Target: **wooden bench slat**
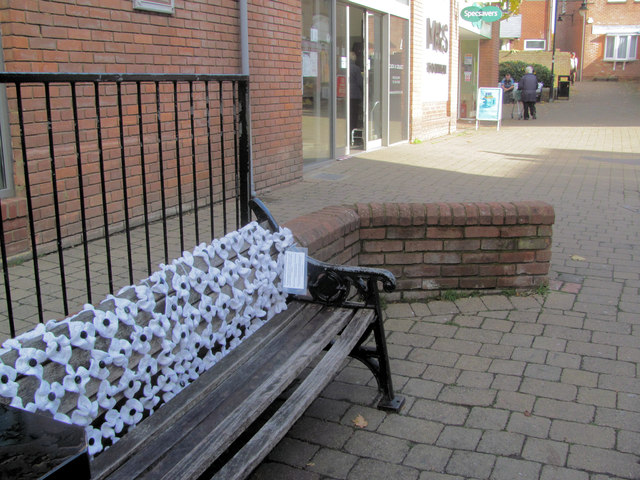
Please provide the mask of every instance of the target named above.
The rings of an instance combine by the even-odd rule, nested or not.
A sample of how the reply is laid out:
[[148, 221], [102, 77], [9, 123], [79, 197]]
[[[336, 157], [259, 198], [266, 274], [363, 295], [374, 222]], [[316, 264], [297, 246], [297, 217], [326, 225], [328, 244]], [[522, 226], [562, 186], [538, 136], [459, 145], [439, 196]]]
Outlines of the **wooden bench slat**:
[[[170, 416], [171, 427], [143, 433], [150, 441], [128, 458], [126, 463], [107, 478], [114, 479], [132, 479], [144, 474], [147, 465], [153, 464], [151, 475], [156, 478], [167, 472], [165, 478], [192, 478], [205, 471], [211, 460], [224, 451], [237, 437], [242, 430], [252, 422], [307, 365], [311, 360], [344, 326], [353, 314], [353, 310], [305, 304], [305, 306], [286, 327], [281, 329], [267, 345], [262, 341], [260, 350], [253, 355], [243, 355], [245, 363], [238, 365], [234, 372], [214, 388], [207, 388], [196, 401], [191, 399], [193, 385], [208, 382], [205, 374], [184, 391], [184, 401], [189, 404], [178, 417], [175, 410], [164, 413]], [[161, 412], [162, 408], [149, 419], [153, 419]]]
[[290, 329], [292, 321], [306, 308], [306, 315], [313, 315], [322, 309], [321, 305], [310, 306], [301, 302], [292, 302], [287, 310], [276, 316], [243, 342], [243, 348], [232, 351], [175, 397], [171, 402], [171, 408], [159, 408], [153, 415], [146, 419], [129, 432], [116, 444], [102, 453], [91, 462], [92, 474], [97, 480], [105, 478], [127, 461], [129, 457], [141, 451], [152, 439], [161, 434], [175, 422], [177, 418], [182, 418], [186, 415], [196, 415], [196, 411], [190, 412], [202, 402], [206, 402], [207, 397], [226, 380], [262, 351], [264, 345]]
[[[281, 289], [285, 251], [295, 242], [290, 231], [280, 228], [262, 202], [254, 198], [251, 205], [260, 223], [268, 223], [267, 231], [253, 223], [207, 245], [200, 245], [135, 286], [127, 286], [98, 305], [86, 305], [77, 315], [41, 326], [9, 343], [0, 358], [7, 366], [4, 395], [16, 404], [69, 416], [71, 422], [86, 426], [88, 453], [98, 455], [90, 464], [94, 480], [128, 480], [144, 478], [171, 480], [211, 477], [220, 468], [214, 479], [241, 478], [248, 476], [333, 378], [348, 355], [360, 360], [371, 370], [383, 395], [378, 408], [398, 411], [403, 401], [393, 393], [379, 298], [379, 281], [386, 291], [392, 291], [395, 283], [392, 273], [381, 270], [326, 264], [307, 257], [308, 298], [289, 297], [288, 309], [282, 312], [287, 296]], [[375, 347], [362, 346], [370, 334]], [[280, 399], [287, 388], [292, 393]]]
[[290, 428], [300, 417], [318, 395], [333, 379], [343, 362], [367, 328], [374, 319], [374, 312], [370, 310], [359, 310], [341, 334], [339, 338], [294, 392], [270, 419], [221, 470], [213, 476], [213, 480], [228, 480], [245, 478], [268, 454], [271, 450], [285, 435]]
[[204, 472], [211, 465], [211, 458], [215, 458], [224, 452], [239, 435], [240, 431], [244, 431], [280, 394], [290, 383], [294, 381], [311, 362], [351, 319], [353, 314], [352, 310], [328, 307], [314, 317], [298, 338], [290, 335], [282, 336], [277, 357], [269, 360], [272, 364], [263, 372], [257, 372], [246, 380], [246, 391], [237, 388], [234, 381], [228, 386], [236, 392], [225, 403], [233, 407], [232, 411], [219, 407], [199, 425], [192, 429], [189, 434], [189, 440], [179, 448], [175, 445], [166, 457], [154, 467], [154, 472], [163, 473], [160, 479], [173, 480], [177, 478], [195, 478]]

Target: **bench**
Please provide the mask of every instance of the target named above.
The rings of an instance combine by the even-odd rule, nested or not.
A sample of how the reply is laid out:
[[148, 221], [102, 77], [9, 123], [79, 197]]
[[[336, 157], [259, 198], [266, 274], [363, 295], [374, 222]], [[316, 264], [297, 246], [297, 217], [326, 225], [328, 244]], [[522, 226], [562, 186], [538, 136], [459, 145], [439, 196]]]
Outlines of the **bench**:
[[196, 247], [135, 286], [128, 286], [96, 306], [86, 305], [80, 313], [61, 321], [51, 321], [5, 343], [0, 351], [0, 401], [34, 412], [42, 413], [86, 428], [92, 479], [160, 478], [164, 479], [245, 478], [259, 464], [336, 374], [348, 356], [361, 360], [374, 374], [380, 391], [379, 408], [398, 412], [404, 400], [393, 391], [381, 311], [378, 283], [388, 292], [395, 288], [395, 278], [385, 270], [331, 265], [307, 258], [308, 293], [304, 295], [287, 295], [282, 291], [283, 253], [295, 243], [291, 232], [279, 226], [258, 198], [250, 202], [257, 220], [207, 245]]

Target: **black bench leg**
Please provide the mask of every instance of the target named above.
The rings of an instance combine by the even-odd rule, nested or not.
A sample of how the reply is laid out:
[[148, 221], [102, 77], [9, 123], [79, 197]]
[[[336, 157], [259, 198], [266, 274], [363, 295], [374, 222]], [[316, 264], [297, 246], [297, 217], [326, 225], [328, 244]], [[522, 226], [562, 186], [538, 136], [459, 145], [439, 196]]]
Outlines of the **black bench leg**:
[[[388, 411], [399, 412], [405, 401], [404, 397], [395, 395], [393, 387], [387, 347], [377, 286], [370, 287], [370, 291], [374, 298], [376, 311], [376, 320], [366, 332], [351, 353], [350, 356], [361, 361], [371, 370], [377, 381], [379, 389], [382, 393], [382, 397], [378, 404], [378, 409]], [[362, 344], [368, 337], [373, 332], [375, 342], [375, 346], [363, 346]]]

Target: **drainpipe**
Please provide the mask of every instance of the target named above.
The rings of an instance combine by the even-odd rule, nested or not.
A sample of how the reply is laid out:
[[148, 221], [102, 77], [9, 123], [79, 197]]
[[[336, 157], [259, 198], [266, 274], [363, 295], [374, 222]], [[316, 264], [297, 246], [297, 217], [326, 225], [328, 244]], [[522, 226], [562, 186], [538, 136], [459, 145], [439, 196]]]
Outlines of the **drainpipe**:
[[240, 37], [241, 59], [241, 75], [249, 75], [249, 49], [248, 26], [248, 15], [247, 0], [240, 0], [239, 3], [240, 27]]
[[[239, 0], [240, 34], [241, 73], [243, 75], [250, 76], [249, 59], [249, 40], [248, 17], [248, 9], [247, 0]], [[247, 118], [249, 146], [249, 183], [250, 193], [252, 197], [255, 195], [253, 172], [253, 154], [251, 128], [251, 102], [250, 89], [249, 87], [247, 109], [246, 114]]]

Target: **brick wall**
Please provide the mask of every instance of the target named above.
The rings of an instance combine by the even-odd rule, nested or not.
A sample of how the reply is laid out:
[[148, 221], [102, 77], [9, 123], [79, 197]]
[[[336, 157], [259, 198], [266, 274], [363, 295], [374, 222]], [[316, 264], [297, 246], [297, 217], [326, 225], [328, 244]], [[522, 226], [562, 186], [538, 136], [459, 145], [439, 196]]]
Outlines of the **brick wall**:
[[[238, 1], [226, 0], [213, 4], [202, 0], [176, 1], [175, 15], [156, 14], [133, 9], [131, 0], [53, 2], [38, 0], [27, 2], [8, 0], [0, 11], [6, 71], [169, 73], [240, 73]], [[300, 42], [301, 6], [300, 1], [286, 0], [264, 2], [249, 0], [250, 67], [252, 75], [251, 91], [253, 123], [254, 178], [258, 192], [277, 183], [287, 183], [300, 179], [302, 174], [301, 119], [301, 99], [299, 87], [301, 74]]]
[[320, 260], [341, 264], [357, 265], [359, 256], [361, 252], [360, 233], [360, 218], [355, 208], [342, 206], [331, 206], [318, 211], [297, 218], [287, 222], [285, 226], [292, 230], [299, 244], [309, 249], [309, 254]]
[[[582, 2], [566, 2], [562, 21], [556, 21], [556, 50], [567, 52], [575, 51], [583, 68], [583, 79], [616, 77], [621, 79], [640, 78], [640, 61], [627, 62], [623, 69], [622, 64], [603, 60], [605, 40], [605, 35], [593, 35], [593, 25], [640, 25], [640, 2], [633, 0], [610, 3], [606, 0], [594, 0], [587, 2], [588, 9], [585, 20], [591, 18], [592, 23], [584, 22], [585, 39], [582, 43], [583, 20], [578, 11]], [[546, 39], [548, 52], [552, 50], [552, 38], [548, 38], [551, 30], [550, 22], [554, 20], [549, 16], [550, 8], [550, 0], [523, 0], [520, 9], [523, 20], [522, 25], [522, 36], [512, 43], [513, 50], [524, 50], [524, 39]], [[564, 65], [556, 63], [556, 70], [564, 69]], [[558, 3], [558, 12], [562, 14], [562, 3]]]
[[499, 67], [498, 56], [500, 47], [499, 22], [492, 22], [491, 39], [484, 39], [479, 41], [479, 55], [481, 67], [479, 72], [478, 87], [495, 87], [497, 83]]
[[5, 244], [7, 256], [12, 256], [25, 251], [29, 249], [29, 237], [27, 221], [27, 204], [26, 199], [20, 198], [10, 198], [12, 199], [3, 200], [0, 213], [2, 215], [3, 229], [5, 233]]
[[[213, 3], [202, 0], [175, 0], [175, 13], [171, 15], [134, 10], [132, 0], [69, 0], [63, 2], [6, 0], [0, 7], [0, 21], [2, 25], [2, 44], [6, 71], [238, 74], [241, 68], [238, 1], [226, 0]], [[302, 178], [301, 109], [300, 81], [301, 75], [300, 37], [301, 5], [297, 0], [248, 0], [250, 85], [255, 190], [259, 192], [276, 185], [294, 182]], [[62, 169], [58, 177], [63, 205], [63, 236], [79, 232], [79, 212], [72, 124], [68, 89], [53, 89], [54, 136], [57, 166]], [[53, 239], [53, 227], [48, 142], [45, 130], [36, 125], [28, 134], [27, 146], [30, 169], [37, 177], [32, 181], [36, 226], [39, 245]], [[142, 192], [137, 145], [137, 106], [125, 96], [124, 105], [126, 156], [128, 164], [130, 206], [134, 216], [142, 212]], [[16, 199], [24, 199], [24, 182], [17, 123], [17, 107], [10, 90], [9, 110], [13, 128], [15, 164], [13, 170]], [[119, 181], [119, 135], [105, 136], [104, 152], [108, 180]], [[90, 146], [83, 152], [84, 169], [93, 175], [86, 180], [89, 196], [96, 187], [93, 178], [97, 176], [98, 150], [95, 139], [89, 139]], [[40, 107], [30, 98], [25, 98], [25, 119], [27, 123], [43, 122], [43, 92], [34, 89], [33, 98], [39, 97]], [[197, 181], [207, 186], [206, 151], [198, 139], [197, 152]], [[100, 222], [101, 209], [89, 197], [89, 227]], [[150, 212], [160, 211], [160, 194], [150, 197]], [[156, 170], [146, 179], [152, 190], [157, 191], [153, 184], [159, 182]], [[189, 134], [181, 135], [185, 143], [181, 148], [190, 156]], [[110, 212], [113, 222], [122, 221], [122, 210]], [[183, 194], [188, 197], [193, 188], [186, 176]], [[91, 123], [92, 114], [81, 112], [80, 120]], [[167, 111], [165, 117], [168, 130], [172, 128], [171, 112]], [[171, 151], [165, 150], [165, 163], [174, 161]], [[154, 121], [146, 119], [144, 128], [153, 128]], [[12, 238], [21, 234], [8, 233], [5, 240]], [[103, 108], [113, 108], [114, 102], [107, 102]], [[4, 229], [19, 225], [16, 219]], [[219, 169], [214, 183], [221, 183]], [[111, 119], [105, 113], [105, 123], [110, 125]], [[166, 179], [175, 187], [175, 177]], [[120, 198], [109, 198], [110, 202], [119, 202]], [[233, 154], [224, 157], [232, 162]], [[147, 154], [157, 156], [157, 150]], [[80, 124], [84, 142], [85, 132]]]
[[[522, 0], [519, 13], [523, 16], [521, 38], [513, 40], [512, 49], [517, 50], [524, 50], [524, 40], [531, 39], [543, 39], [549, 41], [547, 37], [550, 30], [549, 25], [549, 6], [547, 0]], [[551, 49], [550, 44], [546, 48]]]
[[422, 140], [434, 138], [452, 133], [455, 129], [448, 113], [448, 108], [449, 102], [432, 102], [421, 105], [421, 115], [414, 117], [412, 124], [412, 138]]
[[301, 68], [301, 43], [302, 13], [300, 0], [260, 1], [249, 1], [249, 21], [253, 152], [255, 189], [259, 192], [274, 186], [287, 184], [302, 179], [302, 98], [300, 88], [302, 75]]
[[598, 78], [603, 79], [614, 77], [622, 79], [640, 78], [640, 54], [637, 53], [635, 62], [627, 62], [624, 66], [619, 61], [615, 66], [613, 62], [603, 60], [604, 55], [605, 35], [595, 35], [592, 30], [594, 25], [640, 25], [640, 2], [630, 0], [620, 3], [609, 3], [605, 0], [596, 0], [588, 3], [587, 18], [592, 18], [594, 23], [586, 24], [585, 33], [583, 73], [583, 78], [588, 79]]
[[225, 0], [213, 4], [200, 0], [176, 1], [175, 15], [157, 14], [133, 9], [131, 0], [76, 1], [54, 2], [39, 0], [28, 1], [6, 0], [0, 13], [6, 69], [11, 71], [87, 72], [172, 73], [238, 73], [240, 64], [238, 47], [239, 43], [238, 14], [237, 2]]
[[559, 16], [563, 21], [557, 20], [556, 25], [556, 47], [557, 51], [566, 52], [575, 52], [580, 62], [582, 61], [582, 35], [583, 23], [586, 19], [580, 15], [579, 9], [582, 2], [566, 2], [564, 9], [564, 15], [561, 3], [558, 10]]
[[550, 246], [555, 213], [552, 206], [542, 202], [503, 202], [497, 203], [381, 204], [359, 204], [352, 207], [330, 207], [288, 222], [300, 244], [309, 248], [309, 253], [320, 260], [389, 269], [397, 277], [398, 289], [391, 295], [394, 300], [413, 300], [436, 296], [447, 290], [469, 290], [496, 291], [508, 289], [531, 289], [547, 283], [551, 255]]

